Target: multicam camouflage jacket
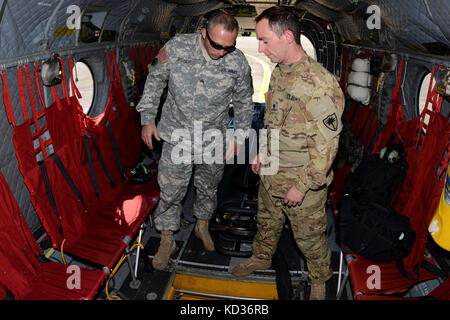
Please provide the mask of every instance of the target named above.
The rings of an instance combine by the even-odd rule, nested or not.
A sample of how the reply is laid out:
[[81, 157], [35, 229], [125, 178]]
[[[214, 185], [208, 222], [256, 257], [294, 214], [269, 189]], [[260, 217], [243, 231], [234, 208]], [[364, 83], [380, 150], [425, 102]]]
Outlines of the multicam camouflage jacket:
[[265, 126], [268, 130], [268, 141], [270, 141], [270, 130], [279, 129], [279, 169], [277, 174], [270, 176], [263, 177], [263, 182], [271, 185], [273, 195], [283, 197], [292, 186], [296, 186], [299, 191], [305, 193], [309, 190], [318, 190], [330, 184], [333, 178], [333, 173], [330, 169], [338, 149], [339, 141], [339, 134], [342, 129], [341, 117], [344, 109], [344, 95], [335, 77], [320, 64], [305, 54], [300, 61], [290, 64], [278, 64], [272, 74], [269, 89], [266, 96]]
[[200, 33], [178, 35], [168, 41], [151, 64], [143, 95], [136, 108], [141, 113], [141, 125], [154, 124], [162, 93], [168, 82], [168, 95], [162, 109], [161, 119], [158, 125], [159, 134], [162, 139], [170, 142], [172, 132], [176, 129], [186, 129], [192, 133], [195, 121], [202, 121], [203, 130], [212, 129], [218, 129], [224, 132], [230, 119], [228, 113], [231, 101], [234, 109], [234, 128], [246, 130], [250, 128], [253, 114], [253, 104], [252, 99], [253, 91], [250, 67], [243, 53], [237, 49], [217, 60], [211, 59], [202, 44]]

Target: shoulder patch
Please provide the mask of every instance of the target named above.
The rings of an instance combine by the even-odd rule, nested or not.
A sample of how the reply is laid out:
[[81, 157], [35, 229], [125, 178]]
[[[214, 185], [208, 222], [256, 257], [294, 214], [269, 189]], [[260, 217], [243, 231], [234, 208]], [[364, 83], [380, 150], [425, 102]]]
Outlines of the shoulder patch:
[[323, 118], [323, 123], [325, 126], [327, 128], [332, 131], [337, 131], [338, 127], [338, 121], [336, 113], [333, 113], [329, 115], [324, 119]]
[[168, 63], [168, 57], [165, 46], [164, 48], [159, 51], [159, 59], [162, 64], [166, 63], [167, 61]]
[[317, 124], [319, 130], [323, 136], [326, 140], [330, 140], [336, 136], [341, 132], [342, 128], [342, 122], [340, 114], [330, 97], [326, 96], [322, 96], [314, 105], [307, 106], [307, 111], [309, 111], [315, 120]]

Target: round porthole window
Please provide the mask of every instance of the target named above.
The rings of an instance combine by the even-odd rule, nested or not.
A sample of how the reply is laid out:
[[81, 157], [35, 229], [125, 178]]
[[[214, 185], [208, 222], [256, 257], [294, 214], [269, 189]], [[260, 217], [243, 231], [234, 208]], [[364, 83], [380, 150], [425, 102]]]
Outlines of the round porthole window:
[[311, 40], [307, 37], [302, 34], [300, 39], [303, 50], [304, 49], [308, 56], [309, 56], [315, 60], [317, 61], [316, 49], [315, 48]]
[[[431, 104], [430, 103], [427, 107], [426, 102], [428, 91], [430, 85], [431, 73], [426, 73], [428, 74], [425, 74], [419, 87], [418, 97], [417, 104], [417, 109], [418, 115], [421, 115], [423, 111], [426, 107], [431, 108]], [[425, 115], [424, 123], [428, 125], [429, 118], [428, 114]], [[435, 84], [435, 80], [433, 77], [433, 87]]]
[[[83, 109], [83, 111], [87, 116], [93, 105], [95, 88], [94, 83], [94, 78], [92, 72], [90, 68], [86, 63], [82, 61], [78, 61], [74, 66], [73, 71], [73, 75], [75, 83], [82, 97], [78, 100]], [[72, 88], [71, 89], [70, 95], [73, 95]]]

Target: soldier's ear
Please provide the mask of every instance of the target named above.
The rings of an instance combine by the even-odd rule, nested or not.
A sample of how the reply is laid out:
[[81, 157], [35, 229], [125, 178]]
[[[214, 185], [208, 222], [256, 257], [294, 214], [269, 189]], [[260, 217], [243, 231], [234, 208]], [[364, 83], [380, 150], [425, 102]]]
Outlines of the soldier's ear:
[[201, 30], [202, 38], [205, 39], [206, 37], [206, 28], [201, 28]]
[[292, 31], [287, 29], [287, 30], [284, 31], [283, 34], [288, 42], [290, 44], [295, 41], [294, 35]]

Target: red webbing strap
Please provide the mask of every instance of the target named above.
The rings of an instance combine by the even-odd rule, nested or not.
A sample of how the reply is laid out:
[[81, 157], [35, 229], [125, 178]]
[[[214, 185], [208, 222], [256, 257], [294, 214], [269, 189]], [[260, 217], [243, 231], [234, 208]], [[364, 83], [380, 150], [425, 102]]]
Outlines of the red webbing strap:
[[367, 123], [369, 120], [372, 113], [372, 110], [371, 105], [367, 105], [369, 106], [362, 107], [360, 112], [360, 116], [356, 129], [354, 133], [355, 134], [355, 138], [359, 140], [360, 142], [360, 145], [364, 146], [364, 145], [361, 141], [364, 141], [360, 138], [362, 137], [365, 130], [367, 130]]
[[348, 47], [344, 47], [343, 49], [341, 61], [341, 71], [340, 86], [343, 92], [345, 93], [345, 83], [347, 71], [348, 57], [349, 48]]
[[146, 58], [145, 61], [145, 65], [147, 73], [149, 72], [148, 65], [149, 65], [151, 61], [150, 62], [151, 57], [148, 49], [148, 45], [145, 45], [143, 48], [144, 54]]
[[111, 51], [112, 55], [113, 63], [116, 76], [116, 81], [121, 81], [121, 77], [117, 62], [115, 51], [115, 50], [112, 49]]
[[[63, 95], [68, 101], [69, 99], [69, 95], [68, 90], [66, 84], [65, 74], [64, 67], [64, 62], [62, 57], [60, 57], [60, 60], [62, 72], [62, 85]], [[53, 100], [57, 105], [58, 110], [62, 110], [62, 105], [60, 99], [56, 90], [55, 86], [52, 86], [51, 89]]]
[[146, 71], [146, 66], [145, 62], [146, 58], [146, 54], [145, 49], [143, 45], [141, 45], [138, 47], [140, 59], [141, 69], [145, 74]]
[[43, 109], [46, 109], [46, 105], [43, 97], [41, 84], [40, 82], [39, 67], [39, 63], [37, 62], [35, 62], [34, 69], [34, 75], [35, 87], [36, 87], [38, 91], [39, 99], [43, 107]]
[[153, 58], [153, 47], [150, 43], [147, 48], [148, 52], [148, 61], [147, 66], [152, 62]]
[[79, 99], [83, 98], [80, 92], [75, 83], [75, 81], [73, 75], [73, 60], [72, 56], [69, 56], [68, 60], [69, 66], [70, 79], [72, 91], [73, 95], [77, 95], [75, 96]]
[[[80, 132], [82, 136], [85, 134], [86, 124], [86, 115], [83, 111], [81, 105], [78, 103], [76, 103], [77, 115], [78, 116]], [[73, 73], [73, 63], [72, 56], [70, 56], [68, 61], [69, 61], [70, 78], [71, 80], [72, 91], [76, 96], [79, 100], [82, 97], [75, 83]]]
[[441, 177], [443, 174], [447, 172], [447, 169], [449, 165], [450, 159], [450, 140], [449, 140], [444, 150], [444, 154], [447, 153], [446, 158], [442, 157], [440, 163], [440, 169], [438, 175], [438, 177]]
[[148, 54], [148, 45], [143, 45], [142, 48], [144, 57], [144, 61], [143, 62], [146, 69], [146, 72], [148, 72], [148, 67], [147, 69], [149, 57]]
[[[37, 95], [40, 99], [34, 100], [34, 92], [32, 86], [31, 76], [27, 65], [25, 71], [27, 85], [31, 103], [32, 107], [33, 117], [33, 121], [37, 122], [40, 118], [46, 116], [46, 108], [44, 100], [42, 94], [39, 78], [39, 72], [38, 65], [39, 64], [35, 63], [34, 75], [35, 89], [37, 92], [36, 97]], [[38, 111], [37, 107], [39, 103], [40, 100], [43, 107], [41, 111]], [[47, 129], [47, 125], [45, 124], [43, 129], [42, 133]]]
[[[436, 107], [436, 112], [440, 113], [441, 111], [443, 100], [443, 96], [440, 95], [436, 93], [434, 97], [433, 105], [437, 106]], [[435, 85], [435, 89], [436, 91], [436, 87]]]
[[[444, 101], [444, 97], [437, 93], [436, 89], [437, 83], [434, 88], [434, 93], [433, 105], [437, 106], [436, 107], [436, 112], [441, 112], [442, 104], [443, 99]], [[439, 70], [441, 70], [445, 68], [441, 65], [443, 64], [439, 64]]]
[[373, 148], [372, 153], [376, 153], [380, 151], [390, 139], [392, 135], [396, 132], [400, 135], [400, 131], [396, 128], [403, 122], [405, 122], [405, 120], [402, 109], [401, 99], [399, 94], [402, 76], [404, 61], [404, 57], [402, 57], [398, 70], [396, 85], [392, 93], [392, 102], [386, 125], [382, 133]]
[[8, 120], [15, 127], [16, 125], [12, 108], [12, 106], [9, 91], [7, 83], [6, 71], [4, 69], [1, 74], [3, 87], [3, 101]]
[[34, 100], [34, 95], [31, 83], [31, 79], [29, 70], [28, 66], [25, 66], [25, 74], [28, 92], [29, 94], [33, 117], [32, 120], [35, 126], [35, 133], [32, 133], [32, 139], [39, 139], [39, 146], [34, 150], [36, 155], [37, 154], [42, 151], [44, 158], [48, 158], [47, 157], [46, 147], [52, 144], [51, 138], [45, 141], [42, 139], [42, 134], [47, 130], [48, 126], [46, 122], [41, 129], [39, 123], [39, 118], [45, 116], [46, 109], [44, 109], [38, 114], [35, 98]]
[[67, 87], [66, 79], [65, 74], [65, 70], [63, 57], [58, 58], [60, 59], [62, 75], [62, 82], [61, 82], [64, 98], [66, 98], [68, 101], [69, 99], [69, 95]]
[[22, 66], [19, 66], [18, 69], [17, 73], [18, 75], [18, 86], [21, 104], [24, 121], [25, 122], [27, 122], [29, 120], [27, 108], [26, 104], [26, 100], [24, 86], [23, 75]]
[[[428, 126], [425, 122], [426, 114], [427, 116], [431, 117], [434, 110], [433, 101], [433, 96], [435, 91], [435, 87], [433, 87], [433, 82], [435, 71], [435, 66], [433, 65], [429, 84], [424, 108], [422, 112], [419, 117], [419, 121], [418, 126], [416, 131], [415, 142], [416, 149], [417, 147], [420, 139], [421, 142], [423, 139], [422, 135], [422, 131], [425, 131], [428, 127]], [[431, 111], [428, 107], [431, 102], [432, 106], [432, 110]]]
[[106, 54], [107, 65], [110, 77], [111, 82], [114, 82], [115, 80], [114, 74], [112, 68], [111, 64], [109, 51], [107, 49]]
[[55, 86], [52, 86], [51, 88], [52, 96], [53, 100], [57, 105], [58, 110], [62, 111], [62, 105], [60, 99], [56, 90]]
[[142, 63], [143, 69], [145, 74], [148, 74], [148, 60], [147, 53], [145, 49], [145, 45], [141, 46], [142, 58]]
[[[108, 120], [104, 120], [110, 118], [110, 116], [114, 117], [116, 113], [114, 112], [110, 112], [111, 108], [115, 111], [115, 100], [113, 86], [114, 86], [115, 78], [111, 64], [109, 51], [107, 49], [106, 53], [106, 57], [108, 70], [109, 71], [111, 84], [108, 95], [109, 96], [107, 104], [107, 106], [104, 112], [105, 116], [102, 119], [103, 124]], [[110, 102], [111, 99], [111, 104]]]
[[[423, 139], [423, 134], [428, 129], [429, 123], [435, 112], [440, 113], [443, 98], [437, 93], [436, 88], [436, 84], [433, 85], [434, 76], [436, 69], [435, 65], [433, 65], [428, 89], [427, 96], [425, 103], [425, 107], [419, 117], [419, 122], [416, 130], [416, 134], [414, 138], [415, 147], [418, 148], [419, 142], [422, 143]], [[425, 119], [428, 114], [428, 124], [425, 123]], [[428, 107], [431, 103], [431, 109]]]
[[393, 101], [397, 107], [396, 119], [396, 123], [397, 125], [405, 121], [405, 118], [402, 109], [402, 105], [399, 93], [400, 91], [400, 86], [402, 77], [404, 61], [404, 60], [403, 56], [400, 62], [399, 71], [399, 73], [398, 71], [396, 86], [392, 94], [392, 97]]
[[364, 155], [368, 154], [371, 142], [376, 131], [377, 124], [378, 120], [377, 122], [376, 108], [375, 107], [370, 110], [368, 117], [362, 130], [361, 131], [359, 139], [361, 145], [364, 146]]
[[38, 122], [38, 118], [39, 118], [36, 104], [36, 100], [34, 99], [34, 95], [32, 87], [31, 79], [28, 65], [25, 65], [24, 68], [25, 74], [25, 78], [28, 92], [29, 98], [30, 103], [33, 116], [33, 119], [35, 123]]
[[136, 64], [140, 65], [139, 66], [139, 71], [141, 72], [143, 70], [142, 55], [142, 47], [139, 45], [135, 47], [136, 55]]

